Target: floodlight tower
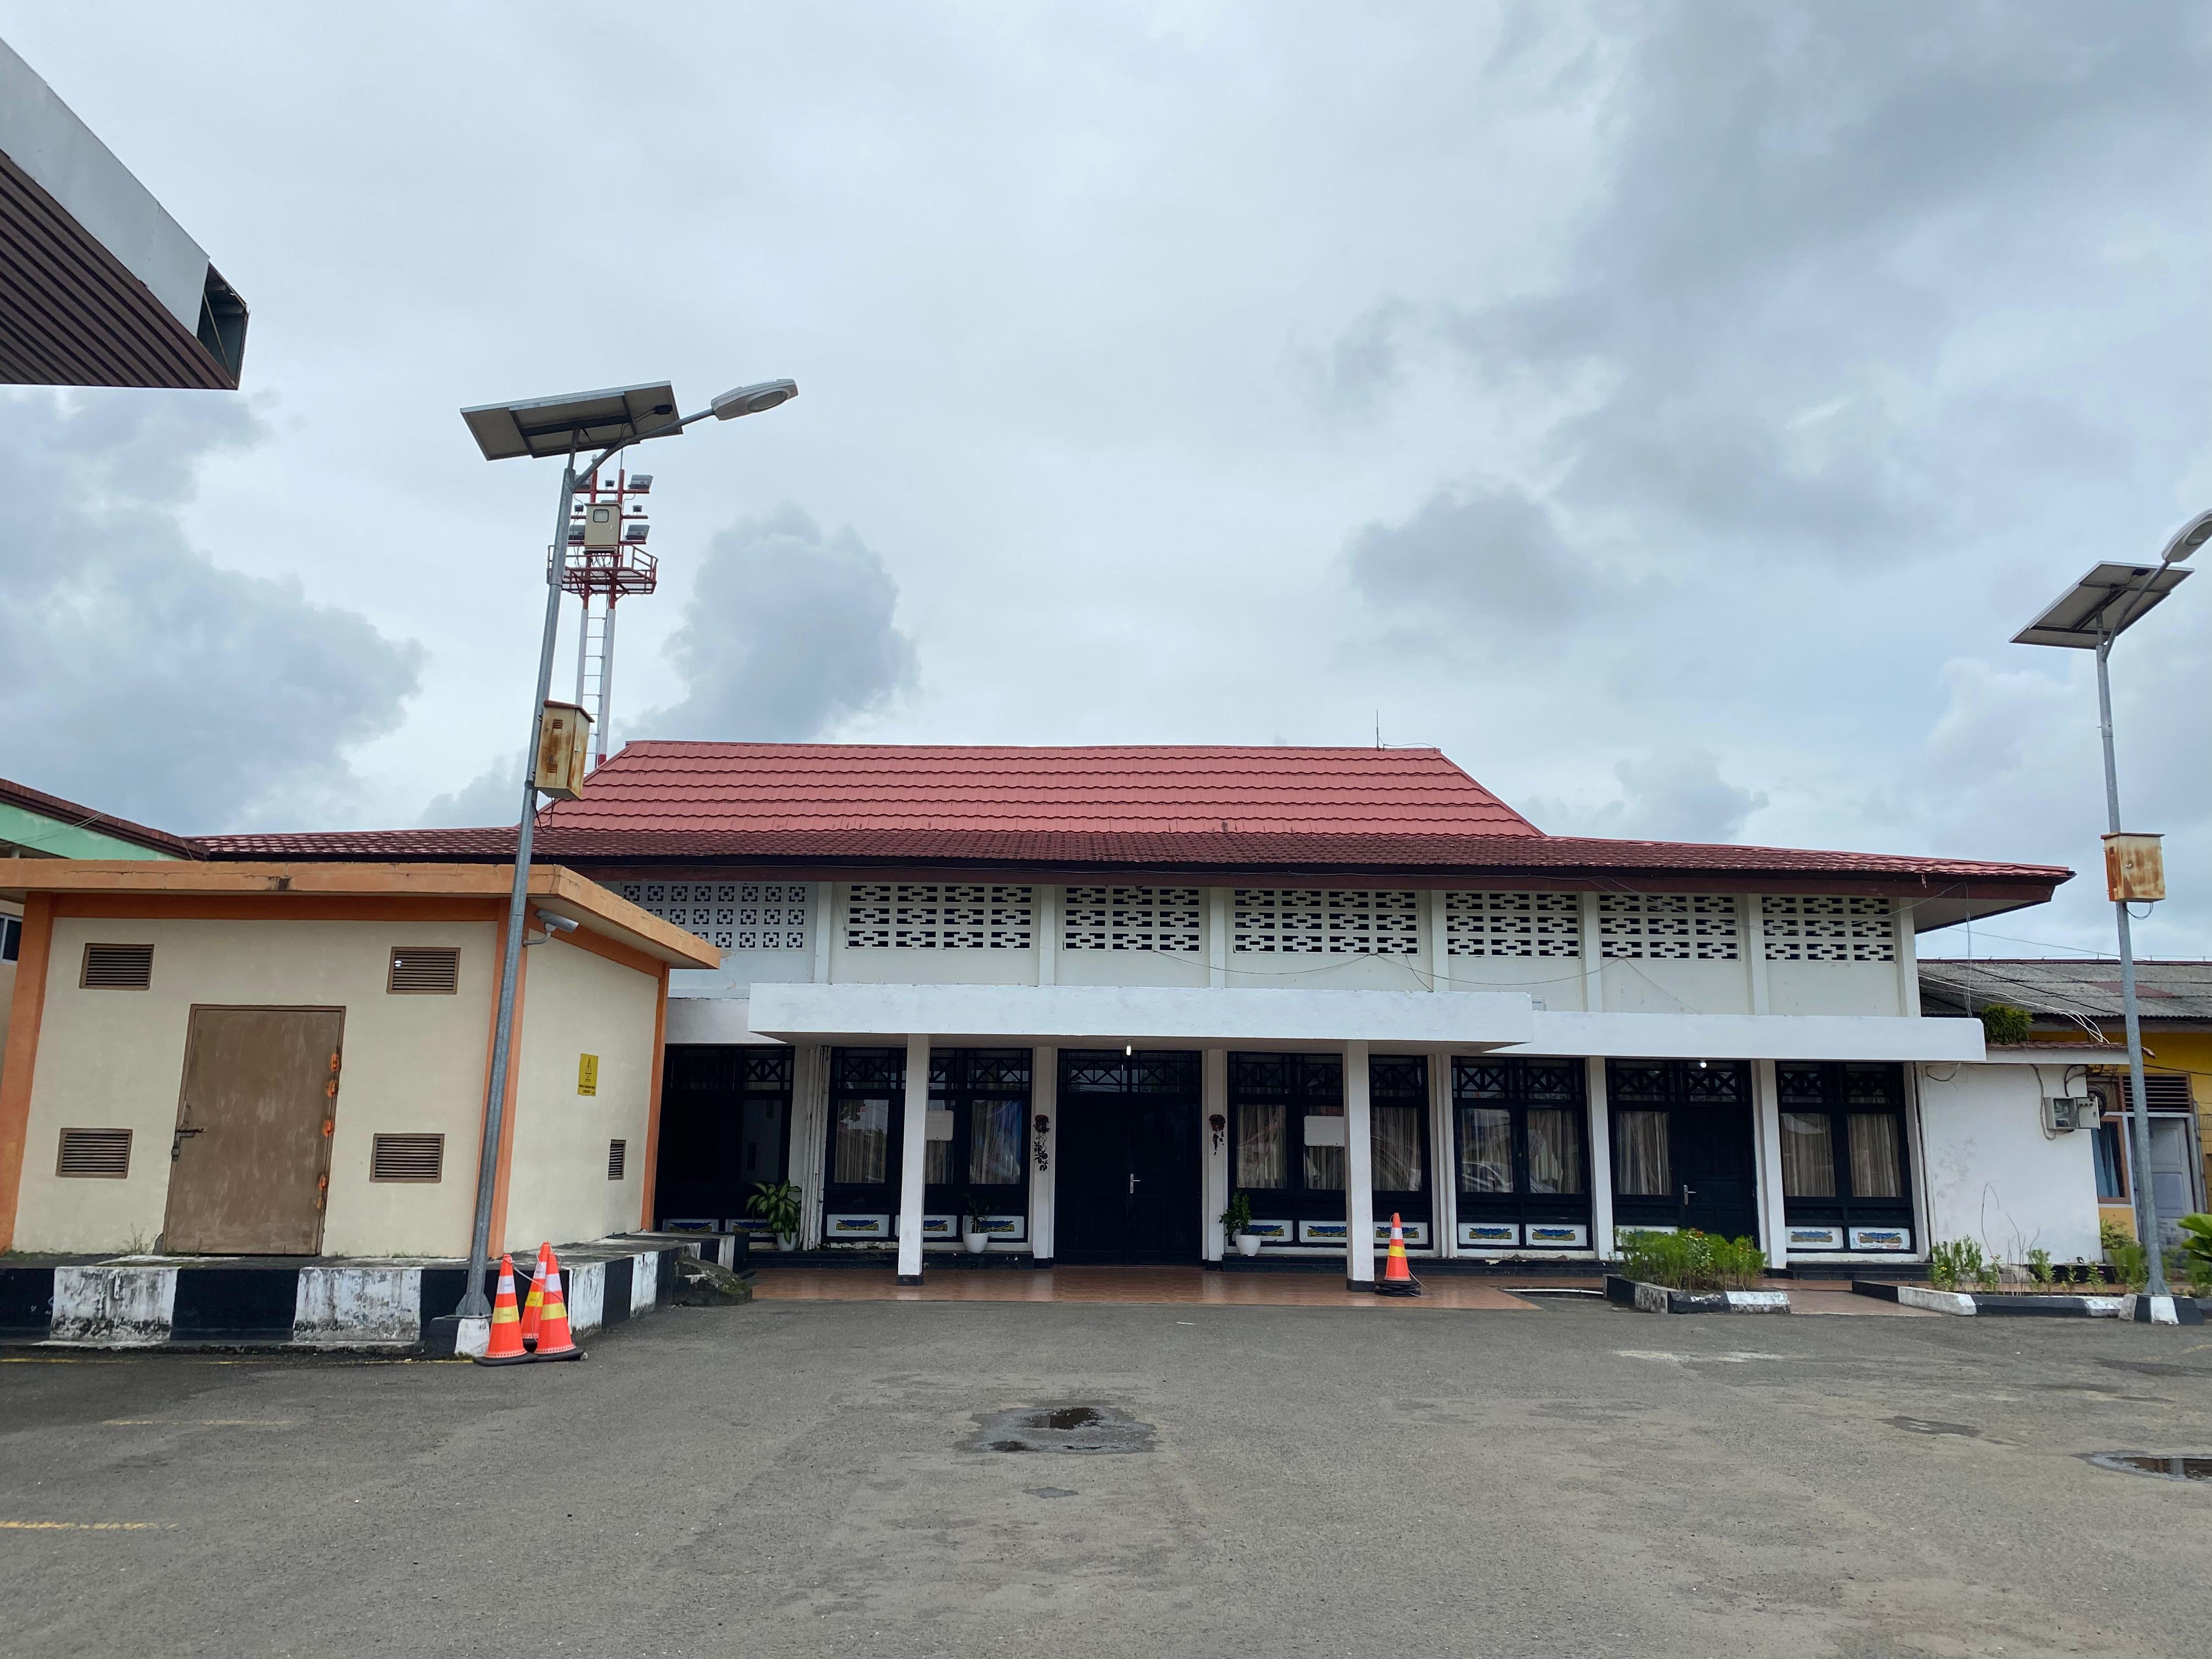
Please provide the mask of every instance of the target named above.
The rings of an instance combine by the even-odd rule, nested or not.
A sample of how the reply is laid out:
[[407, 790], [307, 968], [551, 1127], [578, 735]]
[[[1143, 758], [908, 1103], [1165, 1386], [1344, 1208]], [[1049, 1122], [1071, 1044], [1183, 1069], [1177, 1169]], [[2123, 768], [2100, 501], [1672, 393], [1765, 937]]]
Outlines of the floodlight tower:
[[575, 702], [592, 712], [594, 742], [593, 769], [604, 763], [607, 750], [616, 634], [616, 608], [620, 597], [653, 593], [657, 585], [657, 559], [643, 550], [650, 529], [645, 509], [635, 499], [649, 493], [653, 478], [647, 473], [631, 474], [618, 468], [610, 486], [595, 470], [572, 507], [561, 586], [580, 599]]

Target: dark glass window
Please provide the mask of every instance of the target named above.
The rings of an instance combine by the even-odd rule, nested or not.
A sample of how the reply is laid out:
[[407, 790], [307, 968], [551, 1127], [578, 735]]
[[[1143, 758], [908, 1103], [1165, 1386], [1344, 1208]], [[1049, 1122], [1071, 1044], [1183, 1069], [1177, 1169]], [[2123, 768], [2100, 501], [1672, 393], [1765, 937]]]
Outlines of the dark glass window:
[[2117, 1121], [2108, 1121], [2099, 1123], [2094, 1129], [2094, 1149], [2097, 1195], [2100, 1200], [2120, 1201], [2128, 1199], [2123, 1151], [2122, 1126]]
[[1510, 1217], [1526, 1212], [1537, 1219], [1578, 1218], [1588, 1211], [1588, 1121], [1583, 1063], [1579, 1060], [1462, 1058], [1453, 1060], [1454, 1127], [1456, 1141], [1455, 1169], [1463, 1215], [1471, 1219]]
[[1859, 1222], [1893, 1224], [1908, 1218], [1911, 1207], [1901, 1067], [1881, 1064], [1784, 1062], [1777, 1068], [1785, 1214], [1793, 1223]]
[[20, 919], [13, 916], [0, 917], [0, 960], [15, 961], [19, 959], [21, 924]]
[[1264, 1191], [1340, 1194], [1344, 1188], [1345, 1135], [1341, 1058], [1328, 1054], [1232, 1054], [1229, 1056], [1229, 1090], [1240, 1185]]
[[674, 1044], [666, 1050], [655, 1188], [657, 1208], [663, 1217], [725, 1222], [744, 1216], [744, 1204], [757, 1185], [787, 1179], [793, 1071], [792, 1050], [783, 1048]]

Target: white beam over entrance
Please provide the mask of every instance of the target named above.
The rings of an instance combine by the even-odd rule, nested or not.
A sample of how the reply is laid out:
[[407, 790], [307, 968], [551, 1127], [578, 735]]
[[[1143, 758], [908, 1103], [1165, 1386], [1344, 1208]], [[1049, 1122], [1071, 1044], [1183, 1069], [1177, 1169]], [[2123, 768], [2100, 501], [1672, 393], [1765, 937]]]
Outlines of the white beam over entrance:
[[926, 1035], [908, 1035], [906, 1039], [903, 1115], [901, 1152], [901, 1184], [897, 1249], [897, 1283], [921, 1284], [925, 1203], [925, 1156], [932, 1038]]

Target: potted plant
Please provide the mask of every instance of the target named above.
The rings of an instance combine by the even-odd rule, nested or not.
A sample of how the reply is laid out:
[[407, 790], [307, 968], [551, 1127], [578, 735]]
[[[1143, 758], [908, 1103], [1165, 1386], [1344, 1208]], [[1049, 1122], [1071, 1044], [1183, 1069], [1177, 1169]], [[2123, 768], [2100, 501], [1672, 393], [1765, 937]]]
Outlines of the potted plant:
[[991, 1235], [988, 1230], [989, 1215], [982, 1203], [973, 1193], [964, 1195], [963, 1243], [970, 1255], [981, 1255], [987, 1250]]
[[795, 1183], [787, 1182], [758, 1182], [745, 1205], [748, 1213], [764, 1223], [775, 1237], [779, 1249], [787, 1253], [798, 1249], [802, 1205], [800, 1189]]
[[1249, 1194], [1241, 1190], [1232, 1194], [1227, 1207], [1218, 1219], [1242, 1256], [1254, 1258], [1259, 1252], [1263, 1240], [1250, 1231], [1252, 1214]]

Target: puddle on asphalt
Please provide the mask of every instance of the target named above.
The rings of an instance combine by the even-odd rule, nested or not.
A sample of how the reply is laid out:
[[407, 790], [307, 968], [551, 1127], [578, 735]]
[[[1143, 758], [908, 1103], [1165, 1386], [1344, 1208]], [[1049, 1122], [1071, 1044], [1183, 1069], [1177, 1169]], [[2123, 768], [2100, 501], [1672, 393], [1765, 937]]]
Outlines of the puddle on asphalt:
[[1024, 1487], [1024, 1494], [1041, 1498], [1058, 1498], [1077, 1495], [1074, 1490], [1053, 1486]]
[[2100, 1468], [2173, 1480], [2212, 1482], [2212, 1455], [2172, 1455], [2112, 1452], [2085, 1455], [2088, 1462]]
[[1970, 1425], [1898, 1415], [1883, 1420], [1893, 1426], [1911, 1432], [1925, 1435], [1978, 1437], [1981, 1431]]
[[1153, 1446], [1154, 1428], [1109, 1407], [1078, 1404], [1019, 1408], [975, 1416], [977, 1431], [961, 1444], [963, 1450], [1000, 1453], [1044, 1452], [1088, 1454], [1150, 1451]]

